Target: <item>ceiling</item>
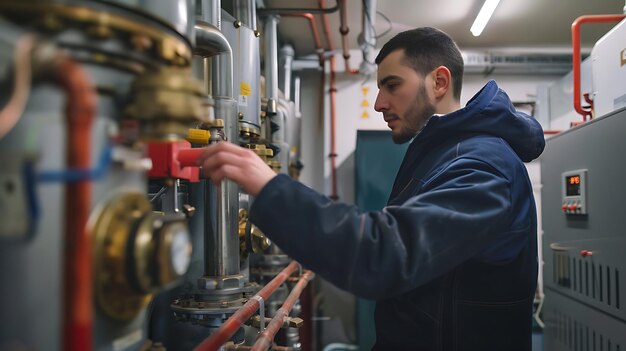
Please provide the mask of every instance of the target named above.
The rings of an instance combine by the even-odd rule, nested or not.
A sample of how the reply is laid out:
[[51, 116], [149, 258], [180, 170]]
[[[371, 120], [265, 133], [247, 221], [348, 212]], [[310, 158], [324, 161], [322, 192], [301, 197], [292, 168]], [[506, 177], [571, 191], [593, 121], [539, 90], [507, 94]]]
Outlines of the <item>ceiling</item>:
[[[469, 30], [484, 0], [377, 0], [376, 33], [389, 32], [380, 37], [377, 42], [378, 47], [400, 31], [422, 26], [436, 27], [446, 32], [454, 38], [462, 50], [504, 48], [523, 48], [527, 51], [551, 49], [556, 48], [562, 51], [571, 49], [571, 24], [577, 16], [593, 14], [623, 14], [624, 0], [501, 0], [492, 17], [480, 37], [474, 37]], [[296, 51], [296, 58], [315, 54], [315, 47], [309, 25], [303, 18], [289, 17], [282, 16], [279, 25], [279, 42], [292, 44]], [[358, 49], [357, 36], [362, 30], [362, 2], [358, 0], [347, 0], [349, 34], [348, 42], [351, 49]], [[589, 24], [582, 27], [581, 34], [583, 48], [590, 49], [597, 40], [613, 26], [605, 24]], [[263, 0], [265, 8], [319, 8], [319, 0]], [[341, 50], [339, 12], [328, 14], [335, 50]], [[322, 43], [327, 46], [320, 14], [316, 15]], [[336, 0], [326, 0], [325, 7], [334, 7]]]

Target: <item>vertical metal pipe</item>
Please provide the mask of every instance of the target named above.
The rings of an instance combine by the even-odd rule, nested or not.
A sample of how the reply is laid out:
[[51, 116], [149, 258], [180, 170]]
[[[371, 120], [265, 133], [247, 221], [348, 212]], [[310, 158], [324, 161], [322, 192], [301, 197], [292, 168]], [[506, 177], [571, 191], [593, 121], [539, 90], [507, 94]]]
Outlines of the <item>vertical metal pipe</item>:
[[253, 30], [257, 30], [256, 23], [256, 8], [253, 0], [235, 0], [234, 15], [236, 18], [242, 22], [242, 24], [247, 26]]
[[[197, 19], [195, 26], [195, 32], [196, 46], [194, 50], [194, 54], [206, 57], [209, 57], [218, 54], [218, 56], [213, 58], [212, 73], [212, 91], [214, 97], [224, 97], [233, 98], [233, 60], [232, 49], [227, 39], [215, 26]], [[217, 63], [217, 71], [215, 63]]]
[[[207, 91], [212, 97], [214, 94], [213, 85], [214, 79], [212, 79], [213, 76], [219, 74], [220, 70], [220, 65], [222, 64], [219, 59], [215, 58], [210, 60], [205, 59], [205, 82], [207, 85]], [[209, 2], [206, 7], [207, 9], [207, 19], [209, 23], [214, 25], [218, 30], [221, 30], [221, 0], [202, 0], [204, 3]]]
[[362, 40], [361, 47], [363, 58], [359, 71], [367, 75], [374, 73], [376, 69], [376, 67], [374, 63], [375, 59], [376, 35], [375, 31], [376, 7], [376, 0], [364, 0], [364, 5], [362, 17]]
[[266, 89], [266, 97], [269, 99], [277, 100], [278, 96], [278, 51], [277, 28], [279, 20], [279, 16], [275, 15], [269, 15], [265, 20], [265, 26], [264, 30], [265, 38], [265, 67]]
[[293, 60], [295, 53], [294, 48], [290, 45], [284, 45], [280, 51], [283, 61], [282, 67], [284, 80], [283, 83], [283, 90], [284, 96], [286, 100], [291, 100], [291, 90], [292, 68]]
[[[231, 181], [224, 181], [218, 186], [207, 180], [205, 191], [205, 258], [204, 262], [205, 276], [214, 277], [236, 276], [240, 274], [239, 257], [238, 224], [238, 185]], [[236, 111], [236, 101], [232, 99], [215, 98], [215, 106], [216, 114], [222, 114], [225, 121], [225, 134], [229, 140], [235, 140], [237, 128], [235, 119]], [[219, 142], [218, 137], [211, 142]], [[230, 122], [226, 122], [230, 118]]]
[[301, 79], [298, 75], [294, 79], [294, 100], [295, 108], [294, 106], [295, 114], [295, 122], [297, 125], [295, 129], [295, 138], [296, 142], [291, 146], [295, 146], [296, 151], [294, 156], [296, 160], [296, 162], [300, 161], [301, 151], [301, 142], [302, 138], [301, 134], [302, 124], [301, 101]]
[[197, 0], [196, 5], [197, 9], [196, 12], [199, 13], [202, 20], [211, 24], [215, 26], [216, 28], [221, 29], [221, 0]]
[[294, 79], [294, 97], [295, 109], [296, 115], [302, 114], [301, 113], [301, 106], [300, 108], [301, 100], [301, 80], [300, 76], [296, 76]]
[[[224, 181], [218, 186], [207, 180], [205, 195], [205, 253], [204, 272], [206, 276], [217, 277], [232, 276], [240, 274], [239, 263], [239, 245], [237, 233], [238, 217], [238, 185], [231, 181]], [[233, 97], [233, 69], [232, 48], [223, 34], [213, 25], [200, 21], [196, 21], [196, 54], [209, 57], [218, 54], [213, 60], [212, 86], [216, 117], [224, 120], [224, 130], [226, 139], [230, 141], [236, 141], [238, 134], [237, 130], [236, 101]], [[216, 63], [219, 69], [215, 71]]]

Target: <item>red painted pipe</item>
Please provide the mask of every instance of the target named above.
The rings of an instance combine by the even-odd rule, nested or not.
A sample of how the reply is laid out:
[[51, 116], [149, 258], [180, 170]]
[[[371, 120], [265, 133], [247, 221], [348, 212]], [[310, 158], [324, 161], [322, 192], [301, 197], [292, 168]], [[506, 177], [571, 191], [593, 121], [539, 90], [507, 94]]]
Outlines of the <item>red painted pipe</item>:
[[[217, 350], [226, 342], [230, 339], [241, 326], [245, 322], [254, 314], [259, 307], [259, 302], [256, 298], [251, 298], [238, 310], [216, 331], [207, 338], [194, 349], [196, 351], [213, 351]], [[299, 268], [299, 263], [293, 260], [287, 267], [280, 272], [277, 276], [258, 292], [255, 296], [260, 296], [264, 301], [275, 292], [276, 289], [293, 273]]]
[[277, 311], [265, 330], [261, 332], [252, 348], [252, 351], [264, 351], [269, 349], [273, 341], [276, 334], [281, 328], [285, 319], [289, 314], [295, 303], [310, 280], [314, 278], [314, 273], [311, 271], [306, 271], [300, 278], [300, 279], [283, 304], [281, 308]]
[[542, 132], [546, 135], [553, 135], [561, 133], [563, 131], [557, 130], [545, 130]]
[[284, 14], [281, 14], [281, 16], [294, 17], [299, 17], [308, 19], [308, 20], [316, 47], [316, 51], [318, 54], [320, 64], [323, 68], [324, 60], [324, 51], [317, 26], [314, 15], [310, 13], [300, 13], [296, 14], [292, 13], [288, 13]]
[[[65, 218], [64, 258], [63, 343], [62, 349], [69, 351], [87, 351], [92, 349], [93, 322], [92, 299], [92, 270], [91, 241], [86, 229], [91, 205], [91, 185], [89, 180], [80, 180], [67, 183], [65, 190]], [[61, 58], [55, 63], [54, 82], [66, 93], [66, 116], [67, 132], [66, 167], [72, 169], [88, 169], [92, 166], [90, 162], [91, 146], [91, 130], [96, 111], [96, 93], [85, 70], [77, 63], [68, 58]]]
[[587, 121], [587, 116], [591, 117], [591, 109], [589, 110], [584, 109], [581, 105], [581, 89], [580, 84], [581, 66], [580, 43], [580, 25], [587, 23], [603, 23], [618, 22], [625, 18], [626, 15], [587, 15], [578, 17], [572, 24], [571, 28], [572, 36], [573, 60], [573, 73], [574, 107], [577, 113], [583, 116], [583, 121]]

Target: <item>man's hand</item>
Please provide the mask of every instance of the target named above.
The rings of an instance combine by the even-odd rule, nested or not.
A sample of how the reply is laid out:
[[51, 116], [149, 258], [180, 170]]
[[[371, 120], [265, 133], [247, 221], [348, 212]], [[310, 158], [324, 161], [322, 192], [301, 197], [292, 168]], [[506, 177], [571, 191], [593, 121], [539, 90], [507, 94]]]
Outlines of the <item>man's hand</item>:
[[198, 163], [202, 168], [204, 176], [210, 179], [213, 183], [217, 185], [225, 178], [233, 180], [250, 195], [256, 196], [261, 190], [276, 174], [254, 151], [226, 142], [220, 142], [216, 144], [208, 146], [198, 159]]

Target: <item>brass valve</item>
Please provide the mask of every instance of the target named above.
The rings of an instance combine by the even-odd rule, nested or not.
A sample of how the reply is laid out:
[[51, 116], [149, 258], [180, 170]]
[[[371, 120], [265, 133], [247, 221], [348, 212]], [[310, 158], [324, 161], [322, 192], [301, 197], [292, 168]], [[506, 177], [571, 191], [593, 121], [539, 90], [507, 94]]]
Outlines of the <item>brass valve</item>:
[[267, 163], [269, 158], [273, 157], [273, 150], [271, 149], [267, 149], [265, 145], [261, 144], [256, 144], [254, 147], [253, 151], [258, 155]]
[[203, 123], [203, 127], [206, 127], [207, 129], [216, 128], [224, 128], [224, 120], [222, 119], [214, 119], [207, 122]]
[[227, 139], [224, 132], [224, 119], [214, 119], [204, 123], [199, 127], [202, 129], [207, 129], [210, 133], [209, 143], [211, 143], [228, 140]]
[[163, 139], [168, 140], [186, 136], [189, 125], [199, 122], [207, 121], [209, 117], [209, 110], [203, 104], [204, 89], [201, 83], [192, 76], [190, 69], [174, 68], [164, 68], [154, 71], [148, 71], [137, 77], [133, 82], [131, 92], [132, 101], [124, 109], [124, 119], [139, 121], [141, 126], [141, 136], [145, 139]]
[[271, 245], [271, 241], [264, 234], [259, 228], [254, 225], [251, 225], [251, 233], [252, 249], [254, 253], [260, 253], [267, 249]]
[[246, 255], [251, 252], [257, 253], [261, 253], [265, 250], [271, 245], [271, 241], [262, 233], [260, 229], [252, 224], [250, 224], [250, 243], [252, 247], [247, 247], [246, 242], [246, 231], [248, 224], [248, 212], [244, 209], [239, 209], [239, 216], [238, 233], [240, 241], [240, 249], [242, 256]]

